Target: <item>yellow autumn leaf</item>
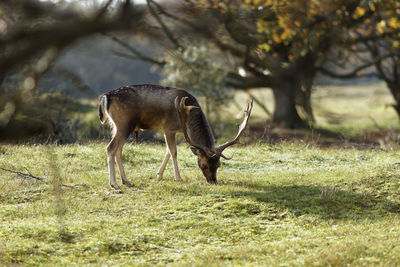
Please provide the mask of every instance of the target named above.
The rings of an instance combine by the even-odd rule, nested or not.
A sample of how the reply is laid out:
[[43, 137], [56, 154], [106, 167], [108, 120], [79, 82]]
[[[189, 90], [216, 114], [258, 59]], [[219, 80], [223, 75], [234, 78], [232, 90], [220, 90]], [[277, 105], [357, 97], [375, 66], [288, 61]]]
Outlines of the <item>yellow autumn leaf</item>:
[[287, 39], [288, 35], [288, 33], [289, 32], [285, 31], [280, 35], [280, 40], [284, 40]]
[[378, 32], [382, 34], [382, 32], [383, 34], [386, 27], [386, 22], [383, 20], [379, 22], [376, 27]]
[[374, 4], [371, 4], [370, 6], [370, 10], [373, 12], [375, 12], [376, 8]]
[[274, 33], [272, 37], [274, 41], [274, 42], [279, 43], [281, 42], [280, 36], [276, 33]]
[[281, 18], [280, 16], [278, 22], [279, 24], [280, 25], [284, 25], [285, 23], [285, 18], [281, 16]]
[[261, 20], [257, 22], [257, 26], [258, 32], [268, 32], [269, 29], [268, 24], [268, 23], [262, 20]]
[[389, 26], [394, 29], [396, 29], [400, 28], [400, 21], [395, 17], [391, 18], [391, 19], [389, 23]]
[[358, 6], [354, 12], [353, 17], [353, 18], [357, 19], [363, 16], [366, 12], [365, 8], [363, 8], [359, 6]]
[[264, 43], [265, 44], [260, 44], [258, 47], [261, 49], [266, 51], [267, 53], [271, 48], [272, 47], [268, 44]]

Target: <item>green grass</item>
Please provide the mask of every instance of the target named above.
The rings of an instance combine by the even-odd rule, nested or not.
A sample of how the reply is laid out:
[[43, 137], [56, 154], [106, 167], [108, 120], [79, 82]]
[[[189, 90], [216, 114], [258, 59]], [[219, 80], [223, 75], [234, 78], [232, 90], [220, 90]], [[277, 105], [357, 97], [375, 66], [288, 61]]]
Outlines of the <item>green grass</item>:
[[[284, 266], [307, 265], [325, 266], [362, 265], [400, 266], [400, 169], [398, 153], [394, 151], [329, 148], [322, 149], [308, 144], [283, 143], [272, 145], [262, 144], [232, 148], [226, 153], [235, 156], [231, 161], [224, 161], [219, 171], [218, 185], [208, 185], [197, 166], [196, 159], [184, 145], [179, 146], [178, 159], [184, 182], [175, 182], [170, 161], [163, 181], [156, 181], [155, 174], [166, 149], [160, 145], [126, 145], [124, 153], [124, 161], [129, 180], [134, 184], [133, 188], [123, 187], [124, 194], [109, 189], [104, 143], [96, 144], [60, 146], [30, 146], [0, 145], [0, 167], [48, 178], [42, 181], [25, 180], [11, 173], [0, 170], [0, 265], [69, 265], [118, 265], [130, 266], [157, 265], [188, 265], [199, 266], [240, 265], [261, 266], [280, 265]], [[57, 189], [58, 182], [71, 187], [63, 186], [61, 191]]]
[[[234, 156], [231, 161], [223, 161], [218, 176], [218, 185], [208, 185], [197, 166], [196, 158], [184, 144], [178, 147], [178, 160], [184, 182], [174, 182], [171, 161], [161, 182], [154, 178], [165, 152], [164, 145], [129, 144], [125, 146], [123, 163], [133, 188], [123, 187], [123, 194], [109, 189], [105, 150], [106, 143], [92, 143], [84, 145], [51, 146], [35, 145], [0, 145], [0, 167], [42, 177], [44, 180], [25, 179], [15, 174], [0, 169], [0, 265], [45, 266], [95, 265], [102, 266], [188, 265], [193, 266], [346, 266], [400, 266], [400, 159], [398, 155], [398, 135], [394, 130], [389, 137], [386, 129], [398, 129], [398, 121], [393, 109], [386, 106], [392, 102], [390, 95], [381, 83], [367, 86], [337, 87], [333, 86], [317, 88], [313, 96], [313, 107], [318, 127], [337, 134], [345, 139], [384, 129], [383, 145], [349, 145], [344, 142], [331, 147], [320, 148], [316, 139], [311, 142], [296, 141], [268, 144], [268, 136], [252, 138], [248, 133], [243, 140], [252, 140], [254, 145], [231, 147], [225, 154]], [[231, 122], [223, 130], [223, 139], [232, 136], [248, 96], [238, 92], [236, 99], [239, 104], [227, 107], [223, 120]], [[253, 90], [254, 94], [273, 111], [271, 91], [266, 90]], [[252, 114], [252, 122], [265, 122], [266, 114], [256, 105]]]
[[[365, 132], [378, 131], [384, 129], [399, 129], [398, 117], [392, 105], [394, 101], [388, 89], [384, 83], [373, 83], [368, 85], [364, 84], [345, 86], [316, 86], [312, 98], [312, 104], [316, 128], [327, 130], [347, 138], [360, 136], [365, 134]], [[225, 118], [231, 118], [233, 113], [237, 118], [242, 115], [242, 110], [248, 98], [247, 94], [242, 92], [238, 92], [235, 99], [238, 104], [229, 106], [229, 112], [225, 114]], [[271, 90], [267, 89], [254, 89], [250, 92], [257, 97], [270, 111], [274, 110], [273, 96]], [[267, 115], [263, 112], [259, 106], [255, 105], [252, 114], [252, 121], [259, 121], [264, 122]]]
[[392, 128], [399, 129], [398, 121], [398, 117], [394, 109], [391, 105], [395, 103], [385, 84], [381, 83], [375, 84], [351, 86], [333, 86], [319, 87], [313, 95], [313, 107], [315, 111], [316, 120], [319, 127], [347, 136], [357, 136], [365, 134], [366, 131], [377, 131]]

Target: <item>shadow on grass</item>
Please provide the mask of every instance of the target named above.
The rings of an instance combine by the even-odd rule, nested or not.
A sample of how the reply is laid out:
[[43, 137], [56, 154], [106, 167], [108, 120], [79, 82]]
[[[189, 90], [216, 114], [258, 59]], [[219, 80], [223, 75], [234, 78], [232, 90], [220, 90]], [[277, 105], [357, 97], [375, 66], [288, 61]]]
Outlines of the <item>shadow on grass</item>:
[[260, 203], [265, 203], [273, 205], [278, 208], [283, 208], [289, 210], [294, 216], [309, 215], [314, 215], [326, 219], [357, 219], [372, 218], [389, 214], [400, 214], [400, 203], [393, 202], [386, 199], [384, 195], [373, 195], [365, 193], [352, 192], [336, 187], [309, 185], [291, 185], [285, 186], [265, 185], [248, 182], [235, 183], [235, 187], [224, 193], [229, 193], [232, 197], [239, 198], [243, 197], [255, 200]]

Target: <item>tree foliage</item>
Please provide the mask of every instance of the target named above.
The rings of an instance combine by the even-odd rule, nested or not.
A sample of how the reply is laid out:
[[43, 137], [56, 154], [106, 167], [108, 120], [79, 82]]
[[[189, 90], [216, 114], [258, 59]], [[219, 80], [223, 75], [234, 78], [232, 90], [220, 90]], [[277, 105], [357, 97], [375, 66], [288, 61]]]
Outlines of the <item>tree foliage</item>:
[[[362, 8], [358, 8], [358, 14], [372, 13], [372, 15], [365, 19], [360, 27], [355, 28], [347, 33], [347, 39], [340, 48], [340, 53], [336, 53], [336, 60], [331, 60], [331, 68], [327, 69], [322, 69], [323, 73], [335, 78], [340, 78], [344, 79], [363, 76], [371, 76], [376, 77], [384, 81], [389, 89], [395, 102], [393, 106], [400, 117], [400, 79], [399, 79], [400, 63], [400, 2], [393, 0], [387, 1], [370, 1], [368, 6]], [[344, 65], [347, 70], [342, 71]]]
[[163, 71], [165, 78], [162, 83], [166, 85], [180, 88], [184, 88], [195, 94], [197, 96], [205, 99], [206, 111], [209, 115], [211, 113], [218, 114], [221, 110], [221, 106], [226, 105], [229, 100], [233, 98], [233, 91], [225, 84], [225, 79], [227, 72], [218, 62], [211, 59], [209, 49], [204, 45], [200, 46], [190, 46], [181, 53], [181, 55], [170, 55], [166, 60], [168, 63], [164, 66]]
[[[240, 88], [258, 88], [269, 87], [273, 89], [276, 107], [273, 118], [277, 123], [282, 123], [289, 127], [297, 127], [314, 120], [311, 103], [311, 97], [314, 80], [316, 75], [330, 59], [328, 55], [339, 46], [354, 40], [352, 35], [347, 33], [355, 31], [369, 22], [376, 12], [381, 2], [355, 0], [323, 1], [307, 0], [297, 1], [281, 0], [247, 0], [223, 1], [207, 0], [185, 1], [176, 6], [166, 5], [162, 6], [152, 0], [148, 0], [148, 5], [156, 19], [154, 23], [175, 48], [181, 47], [188, 43], [206, 39], [220, 49], [222, 56], [228, 54], [235, 59], [235, 65], [230, 71], [228, 77], [228, 85]], [[239, 73], [238, 69], [245, 70], [244, 75]], [[165, 44], [165, 38], [160, 38]]]
[[[122, 1], [112, 6], [113, 1], [108, 1], [104, 4], [89, 12], [85, 12], [81, 9], [60, 4], [49, 1], [29, 0], [2, 0], [0, 4], [0, 92], [1, 96], [0, 115], [0, 140], [13, 137], [12, 132], [14, 127], [10, 127], [28, 105], [34, 105], [33, 101], [37, 100], [36, 91], [39, 78], [50, 69], [53, 63], [66, 48], [81, 38], [95, 34], [119, 31], [126, 31], [139, 32], [143, 26], [143, 11], [132, 5], [129, 0]], [[16, 81], [15, 89], [12, 90], [12, 94], [5, 94], [11, 90], [6, 89], [9, 80]], [[23, 127], [19, 130], [24, 131]]]

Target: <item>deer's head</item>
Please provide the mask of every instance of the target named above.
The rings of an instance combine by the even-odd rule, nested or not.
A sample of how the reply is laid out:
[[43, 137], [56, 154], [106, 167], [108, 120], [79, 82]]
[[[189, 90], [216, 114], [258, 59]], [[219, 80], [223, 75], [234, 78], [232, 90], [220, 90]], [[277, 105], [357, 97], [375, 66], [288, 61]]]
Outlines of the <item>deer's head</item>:
[[[200, 107], [191, 105], [187, 106], [185, 103], [188, 97], [182, 97], [179, 102], [179, 97], [176, 97], [175, 102], [175, 106], [177, 109], [183, 130], [184, 136], [192, 151], [198, 157], [198, 165], [206, 179], [208, 183], [217, 183], [217, 170], [220, 166], [220, 159], [221, 157], [228, 160], [232, 159], [223, 155], [223, 152], [226, 148], [239, 142], [240, 137], [247, 125], [253, 105], [253, 100], [249, 103], [246, 110], [244, 119], [240, 126], [236, 137], [231, 141], [215, 148], [214, 139], [210, 127]], [[190, 116], [192, 112], [197, 114], [199, 116]], [[190, 125], [195, 125], [201, 127], [195, 127]], [[188, 122], [192, 119], [191, 123]]]
[[193, 146], [191, 146], [191, 149], [193, 153], [197, 156], [198, 165], [206, 179], [208, 183], [214, 183], [214, 185], [217, 181], [217, 170], [220, 166], [220, 157], [222, 157], [215, 152], [217, 151], [206, 153], [207, 150], [203, 150]]

